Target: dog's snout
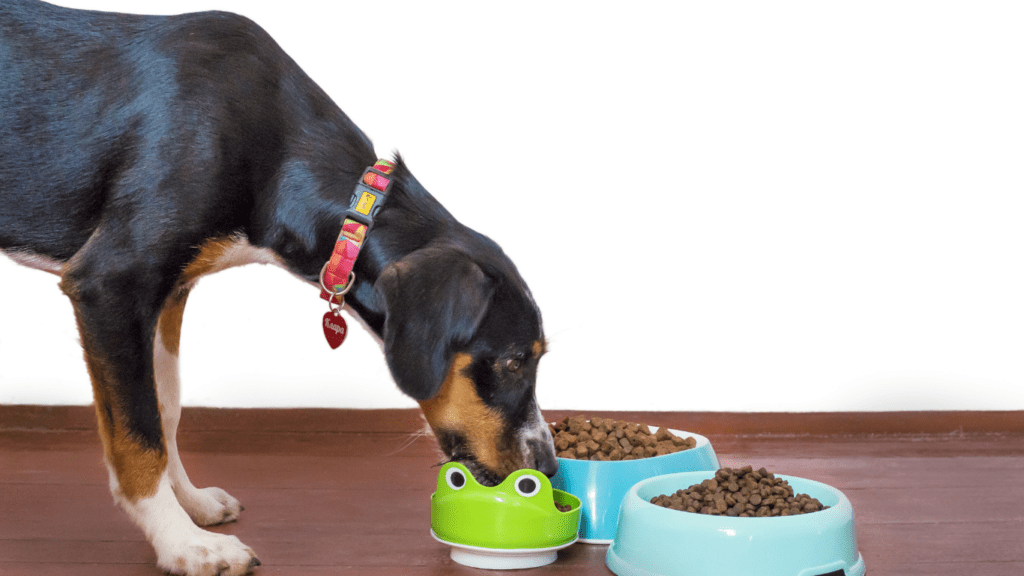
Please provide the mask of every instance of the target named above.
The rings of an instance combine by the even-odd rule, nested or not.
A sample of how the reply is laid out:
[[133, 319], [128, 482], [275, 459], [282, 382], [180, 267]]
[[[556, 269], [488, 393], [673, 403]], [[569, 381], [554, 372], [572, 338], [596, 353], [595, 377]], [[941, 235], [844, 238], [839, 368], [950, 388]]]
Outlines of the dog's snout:
[[558, 471], [559, 467], [557, 459], [554, 452], [554, 447], [552, 443], [538, 440], [531, 440], [528, 445], [532, 454], [533, 463], [532, 467], [549, 477], [553, 477]]

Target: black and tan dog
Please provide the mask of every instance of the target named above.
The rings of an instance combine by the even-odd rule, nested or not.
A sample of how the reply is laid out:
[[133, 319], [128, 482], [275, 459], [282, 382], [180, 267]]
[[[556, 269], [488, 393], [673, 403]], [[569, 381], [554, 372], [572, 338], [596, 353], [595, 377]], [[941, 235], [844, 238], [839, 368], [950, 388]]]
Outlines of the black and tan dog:
[[[160, 568], [179, 574], [242, 574], [260, 562], [236, 537], [211, 533], [196, 527], [235, 520], [241, 506], [219, 488], [196, 489], [189, 480], [178, 457], [175, 437], [179, 416], [177, 356], [182, 315], [189, 291], [200, 277], [233, 266], [256, 262], [275, 264], [314, 285], [332, 249], [358, 178], [377, 159], [370, 141], [259, 27], [240, 16], [216, 12], [167, 17], [141, 16], [71, 10], [32, 0], [4, 0], [0, 5], [0, 250], [19, 262], [60, 275], [60, 288], [72, 301], [93, 386], [97, 416], [113, 495], [155, 546]], [[551, 440], [535, 399], [535, 375], [545, 344], [539, 311], [517, 270], [496, 243], [458, 223], [416, 180], [397, 157], [391, 193], [363, 246], [347, 305], [383, 343], [387, 363], [400, 390], [419, 401], [444, 453], [469, 466], [483, 483], [495, 484], [516, 468], [533, 467], [552, 475], [557, 469]]]

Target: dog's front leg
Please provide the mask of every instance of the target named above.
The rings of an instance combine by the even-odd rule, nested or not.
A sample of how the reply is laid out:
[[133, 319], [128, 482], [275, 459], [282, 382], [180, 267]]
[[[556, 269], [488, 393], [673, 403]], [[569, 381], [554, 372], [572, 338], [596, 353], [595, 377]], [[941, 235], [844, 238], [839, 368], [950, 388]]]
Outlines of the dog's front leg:
[[179, 371], [178, 366], [180, 334], [184, 310], [188, 295], [188, 288], [180, 288], [168, 298], [158, 321], [154, 347], [154, 365], [160, 413], [168, 456], [167, 469], [172, 488], [179, 502], [195, 523], [203, 527], [236, 521], [242, 509], [239, 501], [220, 488], [212, 487], [200, 489], [195, 487], [190, 480], [180, 459], [176, 441], [176, 434], [181, 415]]
[[159, 311], [164, 299], [159, 297], [157, 283], [147, 279], [148, 275], [117, 257], [126, 255], [119, 244], [104, 243], [115, 234], [106, 236], [100, 230], [69, 264], [62, 275], [61, 287], [72, 301], [93, 386], [99, 429], [114, 498], [144, 532], [156, 551], [158, 566], [171, 573], [191, 576], [248, 574], [258, 562], [252, 551], [233, 536], [210, 533], [196, 526], [176, 499], [168, 468], [168, 450], [161, 424], [154, 374], [154, 341]]

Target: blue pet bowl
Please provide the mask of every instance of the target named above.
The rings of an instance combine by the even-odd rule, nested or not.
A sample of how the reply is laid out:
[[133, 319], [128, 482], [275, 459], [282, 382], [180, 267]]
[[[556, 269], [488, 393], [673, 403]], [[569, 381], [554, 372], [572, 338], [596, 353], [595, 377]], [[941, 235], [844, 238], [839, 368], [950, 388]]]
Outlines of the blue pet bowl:
[[[676, 472], [699, 471], [709, 471], [712, 475], [720, 466], [708, 438], [697, 434], [670, 429], [677, 436], [694, 438], [697, 444], [694, 448], [666, 455], [627, 461], [592, 461], [558, 458], [559, 471], [551, 480], [553, 487], [574, 495], [582, 501], [579, 542], [595, 544], [610, 544], [615, 536], [620, 505], [626, 493], [637, 483], [652, 477]], [[658, 427], [650, 426], [652, 433], [657, 432]]]
[[843, 493], [831, 486], [810, 480], [782, 475], [776, 475], [788, 481], [796, 493], [806, 493], [830, 508], [817, 512], [793, 516], [746, 518], [706, 515], [673, 510], [649, 503], [655, 496], [672, 493], [713, 477], [715, 472], [688, 472], [655, 477], [639, 483], [630, 489], [623, 501], [616, 536], [606, 555], [606, 564], [617, 576], [751, 576], [863, 576], [866, 568], [857, 549], [852, 506]]

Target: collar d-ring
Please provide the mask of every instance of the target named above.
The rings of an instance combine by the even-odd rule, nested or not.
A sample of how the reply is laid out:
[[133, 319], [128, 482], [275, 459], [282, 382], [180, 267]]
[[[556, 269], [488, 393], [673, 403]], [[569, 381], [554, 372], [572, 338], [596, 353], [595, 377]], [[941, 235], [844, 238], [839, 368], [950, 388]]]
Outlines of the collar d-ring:
[[355, 281], [355, 275], [354, 271], [350, 271], [348, 279], [343, 289], [339, 291], [333, 289], [326, 286], [324, 277], [328, 267], [329, 262], [322, 267], [319, 277], [319, 280], [322, 290], [331, 296], [329, 302], [337, 302], [339, 305], [343, 303], [344, 297], [351, 289]]

